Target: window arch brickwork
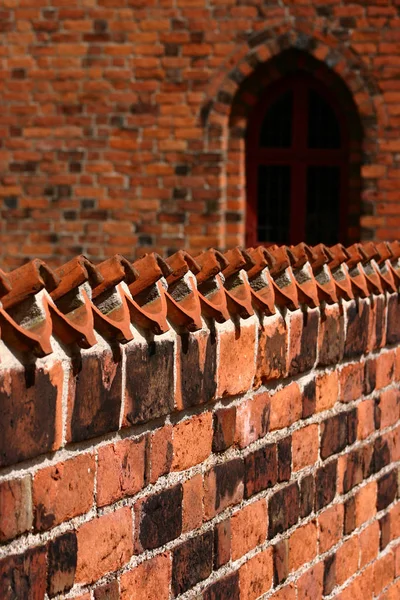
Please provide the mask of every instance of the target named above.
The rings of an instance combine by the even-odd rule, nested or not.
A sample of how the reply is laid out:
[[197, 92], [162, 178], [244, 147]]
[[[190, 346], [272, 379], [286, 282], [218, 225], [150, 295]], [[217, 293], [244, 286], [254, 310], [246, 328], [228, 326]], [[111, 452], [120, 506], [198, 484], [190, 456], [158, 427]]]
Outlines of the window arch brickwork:
[[[207, 149], [220, 152], [220, 184], [221, 212], [225, 217], [221, 227], [221, 247], [244, 243], [245, 237], [246, 186], [245, 173], [245, 136], [249, 115], [267, 86], [291, 71], [301, 68], [317, 76], [325, 84], [333, 87], [336, 96], [349, 116], [359, 115], [359, 119], [349, 118], [350, 147], [350, 205], [348, 240], [376, 238], [381, 219], [375, 213], [379, 193], [377, 179], [383, 167], [382, 158], [379, 153], [387, 134], [388, 118], [382, 94], [360, 59], [350, 48], [341, 45], [334, 35], [312, 32], [305, 26], [299, 31], [294, 31], [287, 25], [280, 27], [274, 27], [256, 34], [230, 58], [229, 63], [224, 65], [209, 86], [209, 101], [203, 106], [202, 117], [205, 130]], [[223, 68], [231, 66], [230, 70], [223, 72]]]

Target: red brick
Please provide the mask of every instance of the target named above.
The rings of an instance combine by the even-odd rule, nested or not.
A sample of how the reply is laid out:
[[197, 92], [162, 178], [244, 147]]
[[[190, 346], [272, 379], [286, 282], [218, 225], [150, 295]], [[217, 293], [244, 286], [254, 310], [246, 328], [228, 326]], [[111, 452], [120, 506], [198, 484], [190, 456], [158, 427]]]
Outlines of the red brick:
[[217, 569], [228, 562], [231, 557], [231, 522], [230, 517], [221, 522], [216, 525], [214, 531], [214, 564]]
[[236, 414], [236, 407], [234, 406], [226, 409], [220, 409], [215, 412], [213, 416], [213, 424], [214, 430], [212, 448], [213, 452], [222, 452], [226, 450], [231, 446], [232, 446], [235, 440]]
[[[36, 369], [33, 373], [35, 384], [27, 387], [24, 372], [15, 368], [7, 371], [2, 372], [0, 380], [0, 399], [2, 430], [0, 438], [0, 467], [15, 464], [19, 462], [59, 448], [62, 440], [62, 416], [61, 405], [63, 382], [63, 370], [61, 364], [57, 363], [48, 370], [41, 368]], [[20, 402], [20, 398], [24, 398], [24, 403]]]
[[297, 596], [298, 600], [321, 600], [323, 593], [323, 586], [324, 566], [322, 562], [320, 562], [304, 573], [297, 581]]
[[349, 585], [343, 590], [339, 596], [340, 600], [372, 600], [373, 594], [373, 567], [371, 564], [362, 574], [357, 576], [350, 585]]
[[375, 516], [376, 512], [377, 484], [375, 480], [362, 487], [355, 496], [356, 525], [358, 527]]
[[387, 351], [389, 352], [384, 352], [379, 355], [376, 360], [376, 389], [380, 389], [389, 385], [393, 382], [394, 370], [395, 351]]
[[374, 590], [375, 596], [378, 596], [382, 590], [386, 587], [393, 581], [395, 572], [394, 554], [391, 552], [374, 562]]
[[203, 480], [201, 474], [198, 474], [183, 483], [182, 526], [182, 531], [185, 532], [195, 529], [201, 526], [203, 519]]
[[270, 425], [270, 430], [281, 429], [289, 426], [301, 418], [302, 414], [302, 396], [298, 384], [294, 382], [289, 385], [280, 391], [275, 393], [271, 398]]
[[390, 519], [390, 539], [395, 540], [400, 537], [400, 502], [397, 502], [394, 506], [390, 511], [389, 515]]
[[255, 396], [243, 402], [237, 407], [236, 430], [236, 440], [240, 447], [243, 448], [260, 438], [265, 436], [269, 429], [271, 402], [269, 395], [265, 393], [255, 395]]
[[317, 529], [315, 521], [300, 527], [289, 537], [289, 571], [292, 572], [297, 570], [304, 564], [309, 562], [317, 555]]
[[48, 592], [50, 597], [69, 591], [73, 587], [77, 561], [77, 538], [75, 532], [68, 532], [50, 541], [48, 548], [48, 566], [47, 570]]
[[319, 441], [318, 428], [318, 424], [312, 424], [296, 431], [292, 435], [292, 459], [293, 471], [297, 471], [313, 464], [317, 461], [318, 457]]
[[344, 510], [343, 504], [337, 504], [323, 511], [318, 517], [319, 543], [319, 552], [324, 553], [337, 543], [341, 538], [343, 534]]
[[255, 373], [256, 326], [255, 321], [251, 320], [248, 324], [242, 324], [237, 331], [233, 326], [218, 333], [219, 347], [219, 360], [217, 372], [217, 393], [218, 397], [242, 393], [250, 389]]
[[384, 428], [395, 424], [400, 418], [400, 396], [398, 390], [394, 389], [390, 389], [383, 392], [381, 392], [378, 407], [379, 405], [380, 417], [380, 428]]
[[232, 551], [232, 560], [236, 560], [251, 550], [265, 541], [267, 532], [267, 508], [265, 500], [262, 499], [245, 507], [233, 515], [231, 519]]
[[80, 583], [92, 583], [107, 573], [118, 569], [128, 562], [133, 553], [132, 530], [132, 516], [129, 508], [125, 507], [114, 512], [94, 519], [80, 526], [77, 533], [78, 543], [78, 557], [75, 582]]
[[359, 544], [358, 535], [347, 540], [336, 552], [336, 581], [338, 585], [341, 585], [354, 574], [357, 572], [359, 559]]
[[170, 553], [166, 552], [142, 563], [131, 571], [124, 572], [121, 577], [121, 600], [168, 600], [170, 597], [170, 590], [171, 574], [172, 570]]
[[122, 397], [122, 367], [121, 362], [115, 362], [111, 351], [100, 354], [88, 354], [83, 357], [79, 374], [71, 378], [68, 397], [67, 442], [75, 442], [86, 440], [118, 429]]
[[357, 438], [361, 440], [365, 439], [373, 432], [375, 428], [374, 415], [374, 400], [365, 400], [359, 404], [357, 408]]
[[155, 483], [159, 477], [170, 472], [173, 454], [172, 437], [172, 425], [167, 424], [161, 428], [157, 429], [150, 434], [150, 463], [149, 467], [150, 475], [150, 482]]
[[211, 454], [212, 440], [213, 436], [212, 417], [211, 413], [207, 412], [182, 421], [173, 427], [173, 453], [172, 470], [179, 471], [186, 469], [204, 461]]
[[8, 480], [0, 482], [0, 542], [4, 542], [10, 540], [23, 533], [31, 529], [33, 521], [31, 484], [31, 477], [28, 475], [20, 479]]
[[223, 463], [219, 464], [214, 467], [204, 475], [204, 513], [206, 520], [211, 518], [229, 506], [237, 504], [243, 499], [244, 487], [244, 462], [240, 459], [234, 459]]
[[296, 591], [294, 585], [295, 584], [289, 584], [273, 594], [270, 598], [272, 600], [296, 600]]
[[379, 550], [379, 540], [380, 534], [379, 525], [377, 521], [375, 521], [360, 533], [359, 537], [360, 551], [360, 567], [362, 567], [376, 558], [378, 554]]
[[181, 594], [209, 576], [213, 567], [213, 535], [212, 531], [208, 531], [202, 535], [189, 539], [174, 548], [173, 552], [172, 573], [172, 591], [174, 596]]
[[257, 554], [252, 558], [243, 564], [239, 570], [240, 600], [254, 600], [259, 597], [270, 589], [272, 585], [273, 570], [272, 553], [272, 548], [266, 550]]
[[364, 364], [355, 364], [347, 365], [341, 369], [339, 373], [340, 393], [340, 400], [347, 403], [357, 399], [361, 396], [363, 392], [364, 370]]
[[182, 532], [182, 512], [183, 490], [181, 483], [153, 494], [139, 500], [135, 506], [136, 540], [136, 544], [135, 548], [141, 553], [145, 550], [151, 550], [164, 545], [168, 542], [179, 537]]
[[396, 600], [399, 598], [400, 592], [400, 582], [398, 581], [397, 581], [389, 587], [385, 593], [380, 596], [380, 600]]
[[5, 600], [21, 599], [34, 600], [38, 600], [45, 597], [46, 589], [46, 548], [43, 546], [27, 550], [24, 554], [14, 555], [8, 556], [0, 561], [0, 597]]
[[33, 502], [35, 510], [35, 519], [34, 523], [37, 530], [45, 530], [90, 510], [93, 504], [95, 467], [95, 462], [93, 454], [83, 454], [59, 464], [42, 469], [36, 473], [33, 483]]
[[320, 412], [333, 407], [338, 398], [338, 374], [336, 370], [332, 372], [319, 375], [316, 380], [316, 412]]
[[113, 503], [122, 498], [133, 495], [139, 491], [144, 486], [145, 468], [145, 452], [146, 440], [143, 436], [140, 440], [127, 439], [98, 448], [97, 496], [97, 505], [102, 506]]
[[257, 386], [269, 380], [284, 377], [287, 371], [287, 362], [288, 358], [287, 347], [287, 342], [288, 330], [285, 321], [279, 312], [264, 321], [263, 325], [259, 330], [257, 365], [257, 369], [255, 383]]

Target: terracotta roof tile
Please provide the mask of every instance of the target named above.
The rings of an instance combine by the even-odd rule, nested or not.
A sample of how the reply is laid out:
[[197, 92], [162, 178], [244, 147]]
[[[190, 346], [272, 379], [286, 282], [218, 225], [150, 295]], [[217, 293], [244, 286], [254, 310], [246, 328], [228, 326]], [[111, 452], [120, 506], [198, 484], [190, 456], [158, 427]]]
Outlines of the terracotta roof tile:
[[0, 270], [0, 318], [1, 338], [12, 350], [41, 356], [52, 353], [52, 336], [65, 345], [77, 345], [85, 349], [97, 343], [96, 332], [110, 341], [127, 342], [135, 336], [133, 325], [157, 335], [167, 332], [171, 325], [179, 331], [196, 331], [202, 327], [202, 319], [214, 319], [220, 323], [239, 317], [246, 319], [257, 311], [271, 316], [279, 306], [294, 310], [301, 305], [315, 307], [323, 302], [331, 304], [338, 301], [397, 291], [400, 284], [400, 242], [363, 242], [346, 248], [339, 244], [329, 248], [322, 244], [312, 247], [302, 244], [289, 247], [275, 246], [244, 249], [234, 248], [223, 253], [211, 248], [195, 257], [181, 250], [165, 260], [156, 254], [149, 254], [132, 263], [119, 254], [97, 265], [80, 255], [54, 270], [43, 261], [36, 259], [8, 273]]

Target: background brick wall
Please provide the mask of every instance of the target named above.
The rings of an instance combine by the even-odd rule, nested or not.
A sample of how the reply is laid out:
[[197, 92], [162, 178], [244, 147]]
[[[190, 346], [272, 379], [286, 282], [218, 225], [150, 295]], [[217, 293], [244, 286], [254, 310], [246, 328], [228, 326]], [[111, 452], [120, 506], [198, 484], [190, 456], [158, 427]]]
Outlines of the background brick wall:
[[400, 594], [400, 513], [399, 490], [400, 442], [400, 343], [398, 294], [385, 294], [302, 311], [282, 309], [272, 316], [255, 315], [219, 323], [206, 321], [198, 332], [178, 335], [173, 329], [158, 337], [134, 327], [134, 340], [117, 348], [100, 338], [92, 349], [78, 351], [52, 340], [53, 352], [48, 357], [26, 361], [25, 367], [1, 341], [0, 390], [0, 594], [1, 600], [59, 598], [86, 600], [167, 600], [175, 598], [214, 600], [299, 600], [329, 598], [339, 600], [396, 600]]
[[395, 239], [399, 224], [399, 81], [398, 43], [400, 28], [397, 1], [364, 2], [293, 1], [262, 3], [222, 0], [207, 3], [203, 0], [151, 1], [80, 0], [73, 5], [63, 0], [14, 2], [5, 0], [0, 11], [0, 210], [1, 263], [15, 267], [34, 255], [53, 262], [80, 253], [101, 258], [120, 252], [131, 258], [155, 248], [165, 254], [182, 247], [198, 252], [208, 246], [225, 247], [244, 242], [245, 196], [243, 133], [247, 115], [234, 112], [232, 122], [228, 120], [242, 87], [261, 64], [287, 48], [297, 48], [315, 57], [340, 77], [351, 92], [364, 130], [363, 148], [352, 154], [355, 164], [362, 164], [362, 182], [357, 181], [351, 200], [355, 216], [350, 221], [350, 237]]

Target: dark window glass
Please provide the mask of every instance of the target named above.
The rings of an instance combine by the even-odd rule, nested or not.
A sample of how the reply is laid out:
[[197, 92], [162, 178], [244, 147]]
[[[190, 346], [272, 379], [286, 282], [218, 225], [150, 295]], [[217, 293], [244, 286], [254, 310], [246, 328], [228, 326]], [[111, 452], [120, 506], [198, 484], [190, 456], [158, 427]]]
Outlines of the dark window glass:
[[282, 244], [288, 243], [290, 203], [290, 186], [291, 172], [289, 166], [279, 165], [259, 165], [258, 170], [258, 242], [270, 241]]
[[309, 116], [308, 123], [308, 147], [318, 149], [337, 149], [341, 147], [340, 131], [340, 127], [336, 116], [333, 110], [323, 97], [311, 88], [308, 93], [308, 112]]
[[260, 146], [267, 148], [287, 148], [291, 146], [292, 140], [292, 125], [293, 93], [291, 89], [282, 95], [271, 105], [266, 114], [262, 126], [260, 136]]
[[313, 245], [323, 242], [328, 245], [333, 245], [338, 243], [340, 194], [340, 167], [336, 166], [309, 166], [307, 169], [307, 202], [306, 225], [306, 239], [308, 244]]

